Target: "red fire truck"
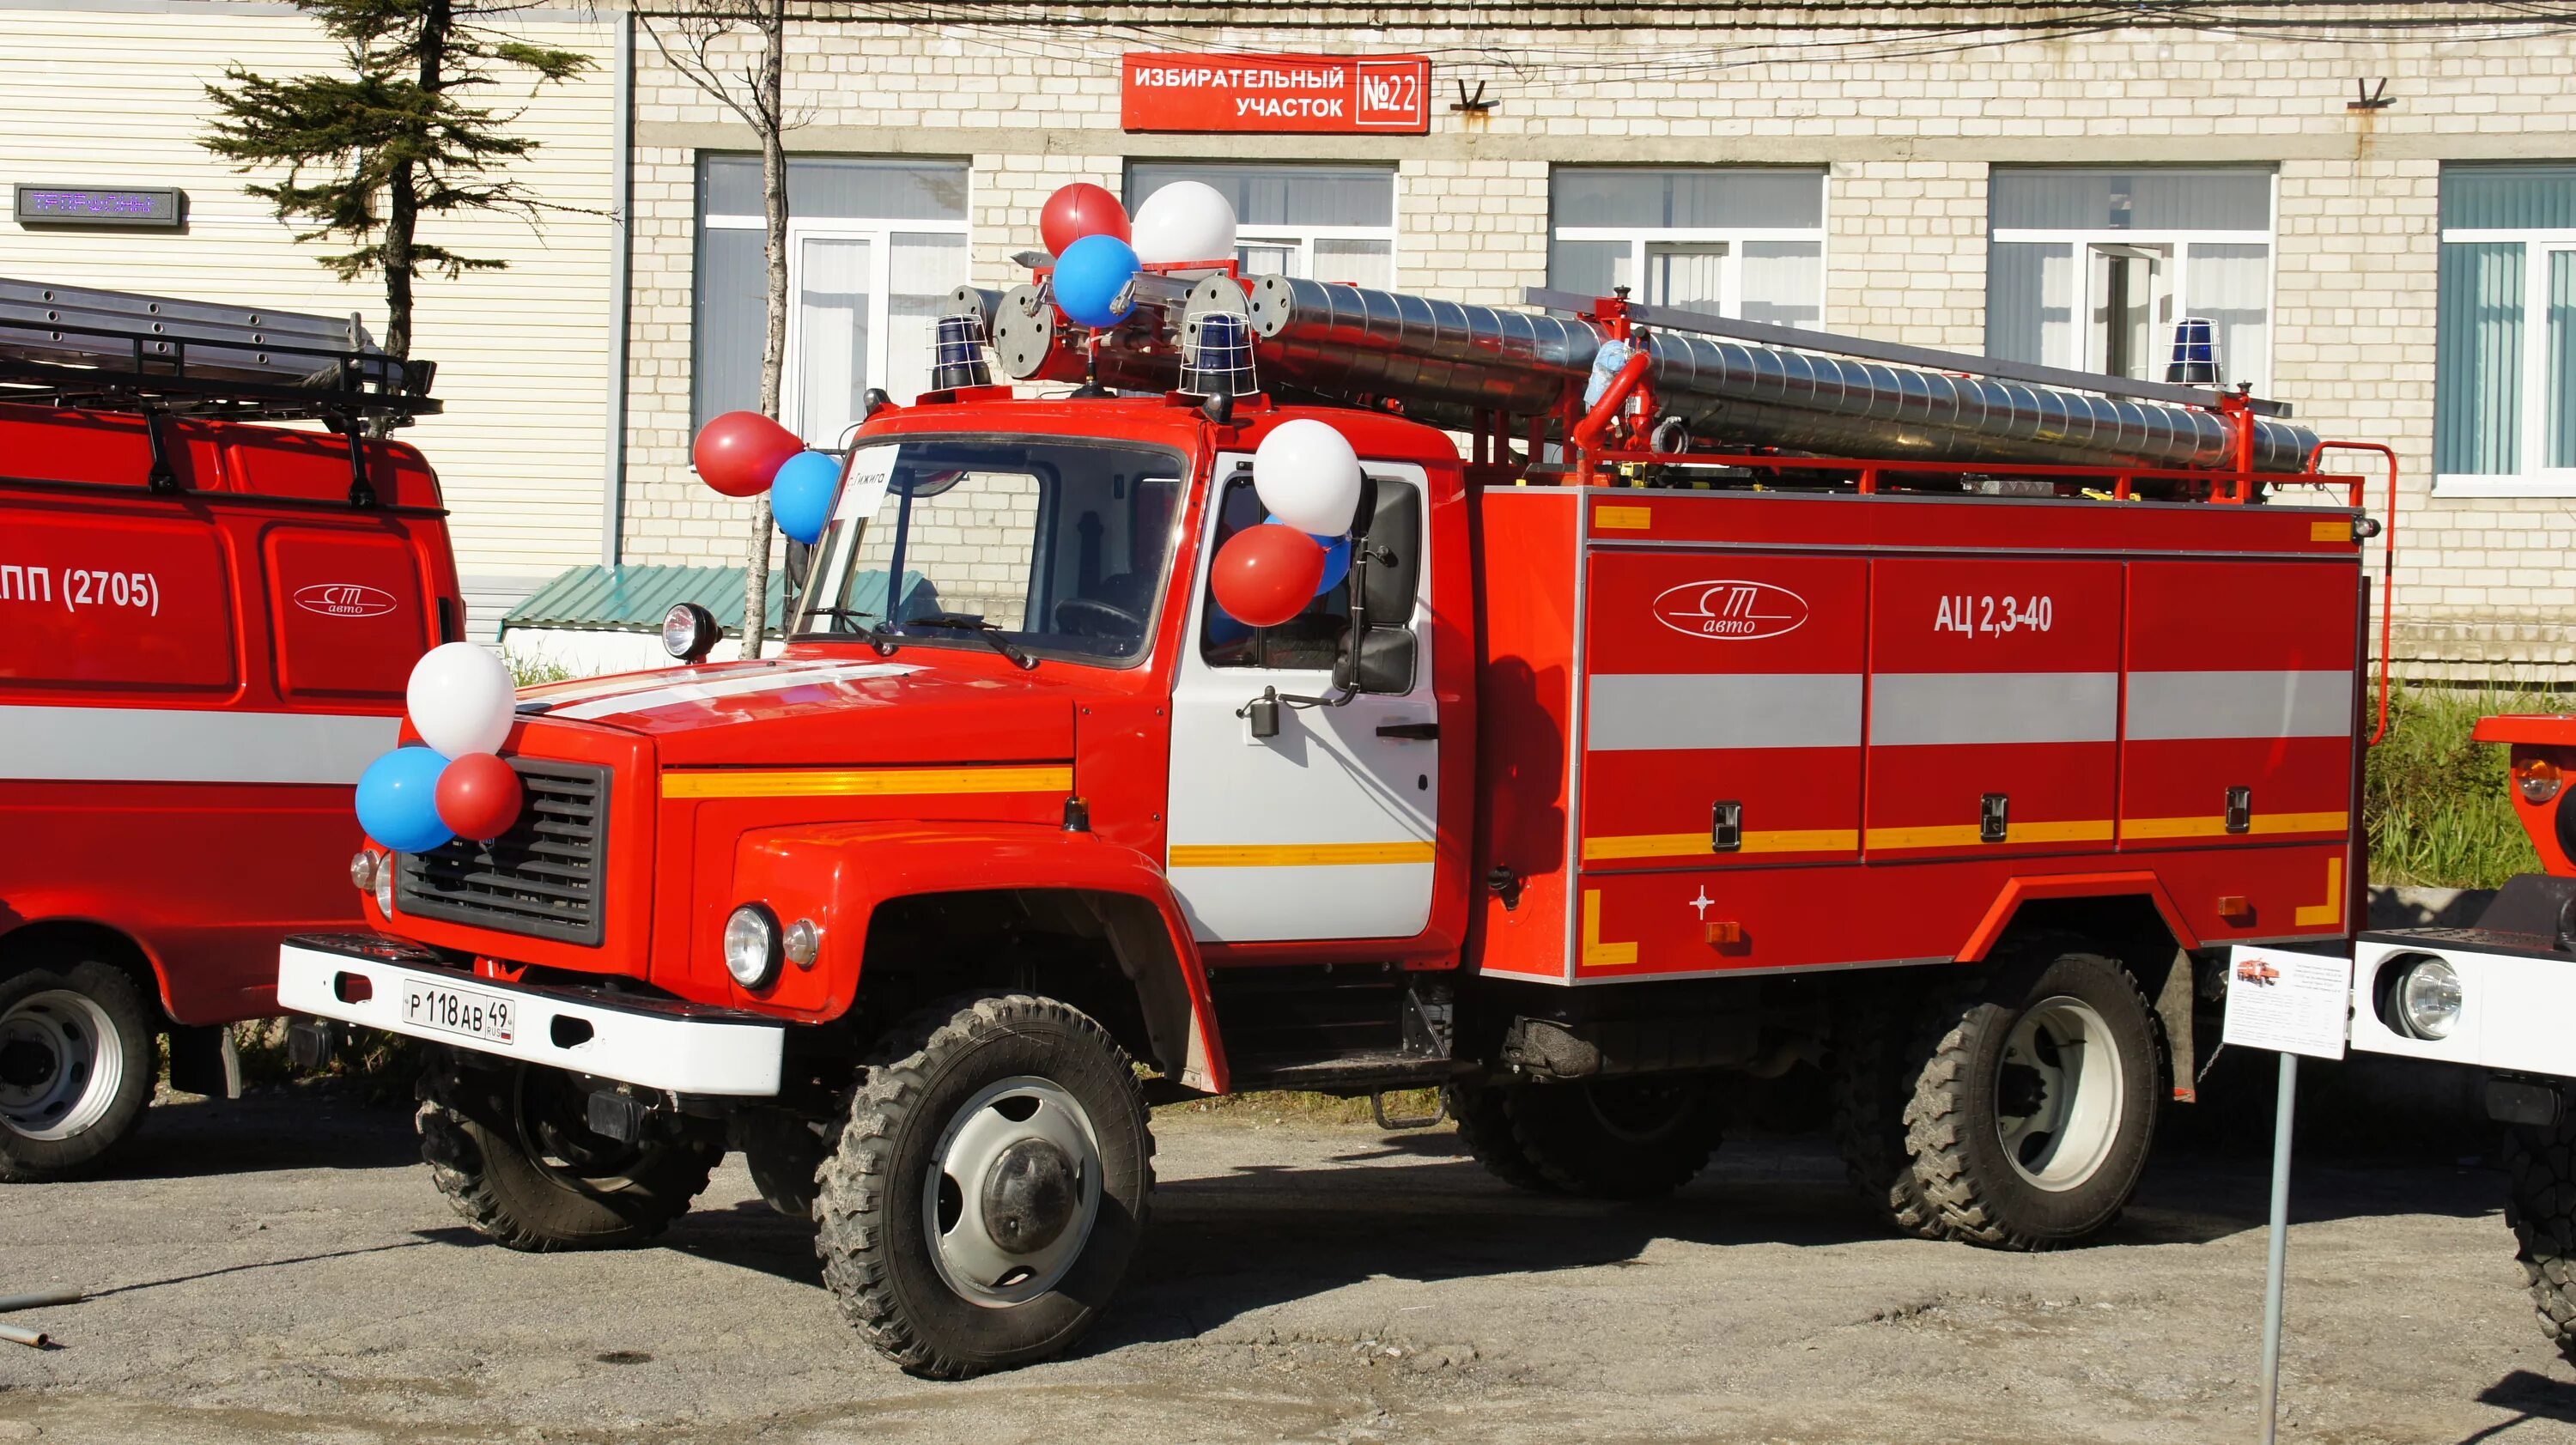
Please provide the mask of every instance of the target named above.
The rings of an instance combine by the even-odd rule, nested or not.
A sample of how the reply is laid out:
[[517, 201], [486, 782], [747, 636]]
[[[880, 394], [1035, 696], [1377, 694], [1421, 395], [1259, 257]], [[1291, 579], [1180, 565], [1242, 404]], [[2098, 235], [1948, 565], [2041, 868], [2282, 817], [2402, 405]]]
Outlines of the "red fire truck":
[[[1131, 319], [1099, 336], [1068, 327], [1040, 290], [960, 291], [954, 309], [1015, 381], [1085, 383], [1046, 400], [987, 385], [982, 360], [944, 357], [937, 389], [861, 428], [783, 657], [528, 689], [506, 748], [532, 801], [507, 837], [366, 862], [394, 882], [370, 934], [292, 939], [280, 961], [287, 1007], [441, 1044], [421, 1097], [422, 1146], [437, 1184], [486, 1236], [537, 1251], [644, 1239], [688, 1207], [732, 1136], [773, 1204], [816, 1221], [827, 1283], [865, 1338], [911, 1371], [954, 1377], [1061, 1352], [1097, 1316], [1137, 1246], [1152, 1183], [1148, 1098], [1278, 1087], [1358, 1094], [1436, 1084], [1474, 1153], [1515, 1186], [1626, 1198], [1674, 1189], [1708, 1160], [1738, 1084], [1822, 1062], [1854, 1180], [1901, 1230], [2025, 1250], [2082, 1240], [2113, 1220], [2137, 1183], [2164, 1099], [2190, 1086], [2196, 1022], [2230, 942], [2350, 937], [2367, 614], [2360, 482], [2281, 406], [2205, 387], [2080, 375], [1601, 299], [1539, 294], [1524, 312], [1227, 272], [1140, 278]], [[1349, 576], [1287, 624], [1253, 630], [1210, 605], [1209, 560], [1262, 514], [1248, 464], [1271, 429], [1307, 417], [1340, 429], [1365, 467]], [[676, 609], [673, 652], [700, 657], [713, 621]]]
[[2513, 804], [2545, 871], [2511, 878], [2469, 927], [2430, 927], [2364, 933], [2355, 941], [2350, 1041], [2355, 1049], [2483, 1068], [2488, 1113], [2506, 1128], [2507, 1211], [2541, 1326], [2561, 1352], [2576, 1361], [2576, 1106], [2576, 1049], [2568, 1043], [2566, 1021], [2576, 1015], [2576, 811], [2567, 782], [2576, 769], [2576, 715], [2491, 716], [2477, 724], [2476, 740], [2509, 745]]
[[[399, 363], [370, 345], [352, 321], [0, 279], [0, 819], [0, 1180], [54, 1180], [95, 1164], [140, 1121], [158, 1073], [156, 1035], [168, 1033], [173, 1082], [214, 1094], [234, 1082], [223, 1023], [274, 1013], [275, 947], [288, 933], [358, 920], [356, 901], [335, 882], [356, 836], [348, 785], [395, 737], [408, 668], [433, 639], [459, 635], [463, 618], [435, 480], [415, 450], [367, 431], [434, 410], [427, 363]], [[325, 419], [337, 435], [252, 422]]]

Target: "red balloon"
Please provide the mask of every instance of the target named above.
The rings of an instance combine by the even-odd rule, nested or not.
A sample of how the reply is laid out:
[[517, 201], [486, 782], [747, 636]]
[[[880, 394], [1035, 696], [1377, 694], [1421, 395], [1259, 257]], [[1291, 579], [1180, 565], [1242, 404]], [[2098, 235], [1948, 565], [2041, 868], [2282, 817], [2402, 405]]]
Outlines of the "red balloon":
[[1213, 565], [1211, 583], [1216, 602], [1228, 615], [1251, 627], [1278, 626], [1301, 614], [1319, 590], [1327, 563], [1327, 552], [1313, 537], [1284, 524], [1266, 523], [1243, 530], [1224, 544]]
[[439, 819], [459, 837], [485, 842], [503, 835], [518, 818], [523, 807], [523, 789], [518, 774], [504, 761], [491, 753], [471, 753], [452, 759], [441, 773], [433, 795]]
[[775, 421], [757, 412], [733, 411], [714, 417], [699, 431], [693, 446], [693, 461], [701, 479], [718, 492], [735, 497], [753, 496], [768, 488], [778, 468], [804, 448], [801, 439]]
[[1077, 240], [1093, 234], [1107, 234], [1124, 241], [1131, 239], [1131, 221], [1117, 197], [1102, 187], [1087, 183], [1072, 183], [1055, 190], [1043, 207], [1040, 224], [1042, 238], [1050, 254], [1060, 256]]

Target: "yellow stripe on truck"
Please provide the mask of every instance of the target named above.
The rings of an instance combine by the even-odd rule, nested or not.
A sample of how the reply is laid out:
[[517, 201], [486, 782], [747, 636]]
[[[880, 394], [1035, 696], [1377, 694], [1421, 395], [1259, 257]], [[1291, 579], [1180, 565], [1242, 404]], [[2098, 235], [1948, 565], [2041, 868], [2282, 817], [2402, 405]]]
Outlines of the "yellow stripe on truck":
[[1318, 844], [1174, 844], [1169, 849], [1170, 868], [1197, 867], [1300, 867], [1430, 863], [1434, 861], [1435, 845], [1428, 841]]
[[1066, 793], [1072, 790], [1072, 768], [1055, 766], [844, 770], [721, 770], [663, 773], [662, 794], [668, 798], [722, 798], [1029, 793]]

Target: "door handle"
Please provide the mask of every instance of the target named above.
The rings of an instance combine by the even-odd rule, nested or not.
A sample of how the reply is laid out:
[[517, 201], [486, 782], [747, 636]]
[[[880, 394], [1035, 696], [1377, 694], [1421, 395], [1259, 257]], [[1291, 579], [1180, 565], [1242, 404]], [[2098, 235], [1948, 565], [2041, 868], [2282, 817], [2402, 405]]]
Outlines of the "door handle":
[[1439, 734], [1438, 722], [1400, 722], [1381, 724], [1375, 730], [1378, 737], [1408, 740], [1435, 740]]

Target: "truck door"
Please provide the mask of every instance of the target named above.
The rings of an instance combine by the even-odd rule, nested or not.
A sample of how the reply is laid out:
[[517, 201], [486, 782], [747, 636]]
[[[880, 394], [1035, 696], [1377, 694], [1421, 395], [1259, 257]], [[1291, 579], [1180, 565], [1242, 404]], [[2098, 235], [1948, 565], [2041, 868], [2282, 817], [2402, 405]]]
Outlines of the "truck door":
[[1273, 688], [1282, 696], [1333, 697], [1332, 668], [1349, 625], [1347, 587], [1327, 587], [1298, 619], [1270, 629], [1247, 629], [1217, 610], [1208, 591], [1208, 563], [1226, 538], [1263, 520], [1246, 454], [1220, 455], [1173, 701], [1168, 837], [1168, 874], [1197, 939], [1225, 943], [1319, 939], [1411, 938], [1428, 926], [1432, 897], [1439, 777], [1424, 473], [1419, 467], [1364, 462], [1379, 491], [1373, 544], [1399, 555], [1377, 568], [1370, 630], [1400, 624], [1412, 637], [1413, 663], [1408, 692], [1359, 695], [1343, 706], [1280, 706], [1276, 736], [1256, 739], [1245, 705]]

